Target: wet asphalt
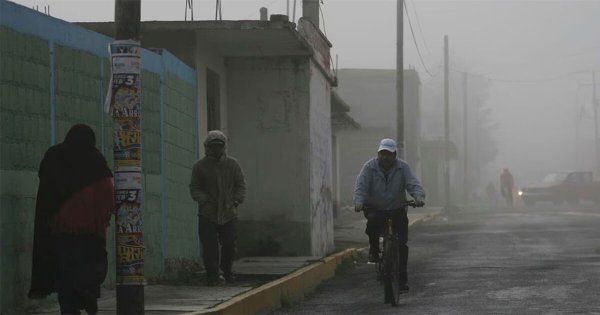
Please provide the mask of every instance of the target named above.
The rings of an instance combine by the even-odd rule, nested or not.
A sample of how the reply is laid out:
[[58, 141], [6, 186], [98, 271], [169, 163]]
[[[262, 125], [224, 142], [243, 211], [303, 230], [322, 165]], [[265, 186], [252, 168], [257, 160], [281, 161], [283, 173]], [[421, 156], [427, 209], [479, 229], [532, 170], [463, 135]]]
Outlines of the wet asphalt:
[[531, 208], [518, 207], [511, 209], [465, 210], [455, 214], [439, 216], [435, 219], [411, 228], [410, 234], [409, 275], [410, 292], [401, 297], [400, 306], [394, 307], [383, 303], [383, 289], [376, 280], [374, 265], [366, 264], [364, 256], [343, 265], [334, 278], [325, 282], [314, 292], [301, 301], [290, 303], [283, 301], [284, 307], [271, 314], [600, 314], [600, 207], [592, 204], [555, 206], [550, 204], [540, 204]]

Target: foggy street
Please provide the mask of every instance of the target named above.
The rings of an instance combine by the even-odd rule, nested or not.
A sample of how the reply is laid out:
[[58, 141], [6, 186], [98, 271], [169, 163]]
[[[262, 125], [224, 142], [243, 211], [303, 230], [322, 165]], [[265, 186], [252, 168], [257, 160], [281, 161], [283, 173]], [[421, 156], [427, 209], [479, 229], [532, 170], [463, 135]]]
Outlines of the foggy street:
[[[600, 313], [600, 0], [211, 0], [108, 0], [76, 1], [0, 0], [0, 315], [72, 313], [131, 314], [201, 312], [219, 314], [527, 314]], [[375, 246], [385, 211], [401, 210], [409, 199], [416, 208], [393, 219], [409, 224], [408, 293], [401, 296], [398, 308], [384, 303], [383, 287], [376, 278], [377, 265], [367, 263], [369, 239]], [[401, 246], [399, 264], [406, 267], [406, 248]], [[397, 290], [406, 291], [403, 269]], [[81, 137], [71, 138], [71, 130], [81, 130]]]
[[375, 279], [375, 267], [365, 263], [364, 259], [344, 267], [335, 278], [323, 284], [310, 296], [299, 302], [278, 311], [274, 314], [446, 314], [556, 314], [573, 313], [600, 314], [600, 303], [598, 297], [600, 270], [600, 212], [597, 207], [590, 204], [578, 206], [539, 204], [531, 208], [466, 211], [450, 216], [440, 216], [414, 228], [410, 231], [409, 280], [410, 292], [400, 297], [400, 305], [396, 308], [383, 303], [383, 289]]

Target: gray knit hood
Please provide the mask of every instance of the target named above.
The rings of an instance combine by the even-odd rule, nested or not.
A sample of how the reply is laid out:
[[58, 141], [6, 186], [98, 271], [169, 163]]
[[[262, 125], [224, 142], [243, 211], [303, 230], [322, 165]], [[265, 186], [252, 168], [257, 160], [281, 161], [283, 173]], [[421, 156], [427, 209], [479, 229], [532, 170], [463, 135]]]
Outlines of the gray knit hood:
[[223, 132], [219, 130], [211, 130], [213, 131], [209, 131], [205, 141], [204, 140], [204, 145], [206, 146], [211, 142], [215, 140], [219, 140], [222, 141], [227, 147], [227, 138]]

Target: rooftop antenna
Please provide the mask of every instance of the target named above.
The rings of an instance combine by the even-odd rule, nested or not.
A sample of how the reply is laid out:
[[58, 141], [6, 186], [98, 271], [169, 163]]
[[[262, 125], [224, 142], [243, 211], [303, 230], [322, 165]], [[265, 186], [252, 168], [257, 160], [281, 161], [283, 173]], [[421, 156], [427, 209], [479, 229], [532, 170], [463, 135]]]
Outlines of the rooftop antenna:
[[190, 13], [190, 20], [192, 21], [194, 20], [193, 13], [193, 0], [186, 0], [185, 12], [184, 19], [186, 22], [187, 20], [187, 16], [189, 10]]
[[222, 20], [222, 15], [221, 0], [216, 0], [215, 18], [215, 20]]
[[294, 22], [296, 22], [296, 7], [297, 3], [296, 0], [294, 0], [293, 3], [293, 13], [292, 22], [296, 23]]

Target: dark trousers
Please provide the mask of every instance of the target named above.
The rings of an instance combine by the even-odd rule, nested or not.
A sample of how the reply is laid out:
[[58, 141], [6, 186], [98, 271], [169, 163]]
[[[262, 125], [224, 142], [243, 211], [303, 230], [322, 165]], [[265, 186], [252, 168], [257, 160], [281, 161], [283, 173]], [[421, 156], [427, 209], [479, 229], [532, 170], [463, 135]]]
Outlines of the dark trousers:
[[392, 218], [392, 231], [397, 234], [399, 239], [400, 267], [400, 280], [401, 284], [406, 284], [407, 280], [407, 262], [409, 249], [407, 245], [408, 237], [408, 219], [406, 209], [396, 209], [398, 210], [386, 211], [369, 211], [365, 212], [365, 217], [368, 219], [365, 233], [369, 236], [369, 241], [371, 249], [379, 249], [379, 237], [383, 234], [383, 230], [385, 223], [388, 218]]
[[57, 276], [57, 291], [61, 314], [80, 314], [80, 310], [88, 303], [95, 303], [100, 294], [100, 287], [105, 279], [108, 270], [107, 253], [105, 249], [106, 245], [106, 240], [97, 236], [83, 235], [69, 235], [63, 234], [58, 236], [56, 240]]
[[232, 270], [233, 260], [235, 255], [236, 233], [235, 220], [233, 220], [221, 225], [214, 223], [199, 215], [199, 234], [202, 247], [202, 252], [204, 264], [208, 279], [217, 279], [219, 274], [218, 270], [221, 269], [225, 275], [231, 274]]

